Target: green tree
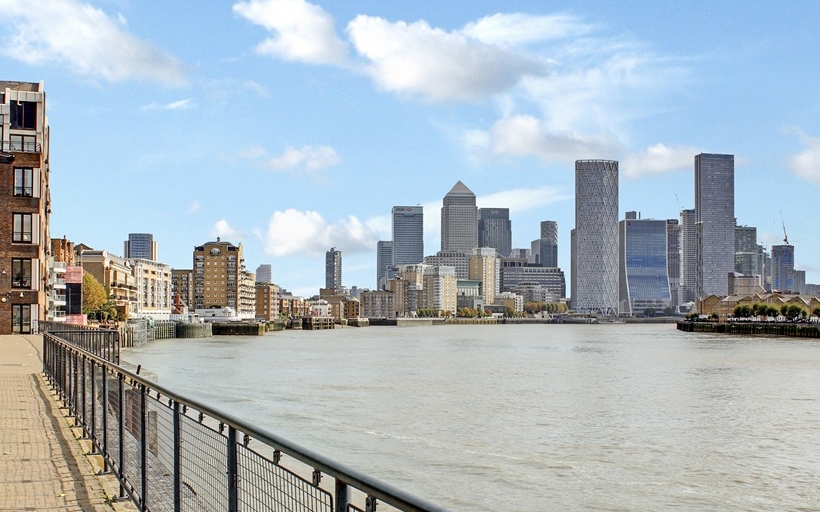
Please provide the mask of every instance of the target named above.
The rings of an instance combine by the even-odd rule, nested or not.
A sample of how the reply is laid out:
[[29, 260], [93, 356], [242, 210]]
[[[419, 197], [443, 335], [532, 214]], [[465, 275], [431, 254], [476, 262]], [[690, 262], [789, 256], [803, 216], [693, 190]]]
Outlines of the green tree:
[[643, 316], [646, 317], [654, 317], [656, 314], [656, 310], [652, 308], [646, 308], [643, 312]]
[[101, 307], [108, 301], [108, 294], [103, 286], [93, 275], [88, 272], [84, 272], [82, 287], [82, 312], [85, 314], [96, 314]]

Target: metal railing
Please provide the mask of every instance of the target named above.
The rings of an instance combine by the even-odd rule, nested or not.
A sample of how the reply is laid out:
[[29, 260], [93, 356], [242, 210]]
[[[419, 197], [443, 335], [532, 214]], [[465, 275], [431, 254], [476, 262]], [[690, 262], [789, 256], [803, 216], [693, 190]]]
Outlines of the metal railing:
[[141, 511], [278, 511], [375, 512], [378, 503], [387, 510], [439, 512], [441, 508], [220, 411], [175, 393], [139, 375], [128, 371], [80, 347], [78, 343], [61, 339], [63, 333], [43, 332], [43, 369], [51, 385], [104, 462], [104, 472], [113, 474], [120, 483], [119, 498], [131, 500]]
[[116, 364], [120, 363], [120, 350], [121, 344], [119, 331], [112, 329], [101, 329], [93, 327], [73, 324], [69, 324], [65, 322], [39, 321], [38, 328], [41, 333], [50, 333], [73, 345], [107, 361]]
[[0, 151], [9, 152], [41, 153], [42, 145], [34, 141], [0, 141]]

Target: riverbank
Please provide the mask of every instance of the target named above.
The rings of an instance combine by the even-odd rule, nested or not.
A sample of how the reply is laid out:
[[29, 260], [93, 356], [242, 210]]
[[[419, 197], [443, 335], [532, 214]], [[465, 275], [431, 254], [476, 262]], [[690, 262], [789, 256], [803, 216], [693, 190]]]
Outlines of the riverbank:
[[728, 323], [716, 322], [703, 322], [677, 321], [677, 330], [688, 332], [713, 333], [741, 335], [757, 335], [808, 338], [820, 338], [820, 328], [817, 324], [791, 323], [735, 322]]

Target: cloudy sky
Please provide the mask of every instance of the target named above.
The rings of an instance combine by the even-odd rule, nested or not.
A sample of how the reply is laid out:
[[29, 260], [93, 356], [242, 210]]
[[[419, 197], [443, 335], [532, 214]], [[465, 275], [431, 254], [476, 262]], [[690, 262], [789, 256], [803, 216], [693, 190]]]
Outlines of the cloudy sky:
[[560, 265], [569, 271], [569, 233], [574, 223], [574, 160], [594, 157], [620, 161], [620, 211], [640, 210], [643, 218], [678, 218], [680, 209], [693, 207], [693, 159], [699, 151], [735, 154], [737, 223], [758, 227], [759, 242], [767, 246], [783, 242], [782, 219], [808, 282], [820, 283], [820, 240], [816, 229], [820, 168], [820, 31], [820, 3], [805, 0], [769, 5], [743, 1], [669, 3], [636, 1], [481, 1], [463, 2], [251, 0], [247, 1], [71, 0], [0, 0], [0, 80], [45, 81], [50, 126], [53, 212], [52, 234], [120, 254], [128, 232], [150, 232], [159, 243], [160, 260], [176, 268], [190, 268], [193, 247], [218, 237], [243, 246], [249, 271], [270, 262], [276, 284], [308, 296], [324, 285], [324, 252], [334, 246], [343, 252], [343, 281], [346, 286], [375, 287], [376, 241], [391, 239], [389, 210], [396, 205], [424, 205], [426, 255], [440, 250], [440, 201], [459, 179], [477, 194], [478, 207], [510, 207], [514, 247], [529, 247], [543, 219], [559, 222]]

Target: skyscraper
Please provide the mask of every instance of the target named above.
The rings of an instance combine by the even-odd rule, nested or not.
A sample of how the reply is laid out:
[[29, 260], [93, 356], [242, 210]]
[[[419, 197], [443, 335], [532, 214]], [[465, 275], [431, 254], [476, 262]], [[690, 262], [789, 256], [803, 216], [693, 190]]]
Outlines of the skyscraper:
[[338, 290], [342, 288], [342, 253], [333, 247], [326, 254], [325, 279], [325, 289]]
[[794, 280], [794, 246], [787, 244], [782, 245], [775, 245], [771, 247], [772, 255], [772, 289], [778, 291], [795, 291]]
[[540, 224], [540, 265], [548, 267], [558, 267], [558, 231], [557, 222], [553, 221], [542, 221]]
[[509, 208], [480, 208], [478, 211], [478, 246], [494, 248], [499, 256], [508, 257], [512, 249], [512, 237], [511, 222], [509, 216]]
[[572, 248], [573, 270], [572, 281], [574, 285], [572, 303], [574, 309], [581, 312], [608, 315], [618, 315], [618, 263], [618, 162], [607, 160], [578, 160], [575, 165], [576, 189], [575, 220], [575, 236]]
[[680, 287], [681, 265], [680, 236], [681, 231], [678, 219], [667, 219], [667, 272], [670, 286], [671, 302], [670, 307], [677, 308], [680, 304]]
[[424, 255], [423, 232], [423, 206], [393, 206], [392, 211], [392, 240], [393, 244], [392, 265], [414, 264], [422, 262]]
[[696, 298], [697, 268], [697, 244], [696, 217], [694, 209], [685, 209], [680, 211], [680, 261], [681, 265], [680, 282], [680, 305], [694, 302]]
[[641, 315], [648, 309], [661, 310], [671, 305], [671, 295], [668, 274], [667, 247], [667, 220], [637, 219], [633, 212], [628, 212], [625, 220], [619, 222], [620, 310], [620, 314]]
[[[735, 232], [734, 251], [735, 271], [746, 276], [761, 276], [763, 272], [762, 263], [760, 260], [760, 248], [757, 243], [757, 231], [755, 227], [747, 226], [735, 226]], [[764, 281], [761, 279], [761, 287]]]
[[444, 197], [441, 212], [441, 252], [448, 252], [456, 251], [469, 255], [478, 245], [476, 195], [459, 180], [448, 194]]
[[255, 283], [264, 283], [271, 284], [273, 283], [272, 276], [272, 268], [270, 264], [260, 264], [256, 270], [256, 276]]
[[132, 233], [128, 235], [128, 240], [124, 242], [124, 257], [127, 259], [135, 259], [139, 258], [157, 262], [157, 248], [158, 244], [153, 240], [153, 235], [148, 233]]
[[700, 154], [695, 156], [694, 168], [695, 174], [695, 208], [698, 243], [696, 295], [698, 299], [707, 295], [725, 296], [728, 292], [728, 274], [734, 271], [734, 235], [735, 227], [734, 204], [734, 156], [725, 154]]
[[377, 289], [384, 289], [386, 285], [385, 275], [386, 276], [388, 267], [392, 266], [393, 258], [393, 241], [377, 241]]

